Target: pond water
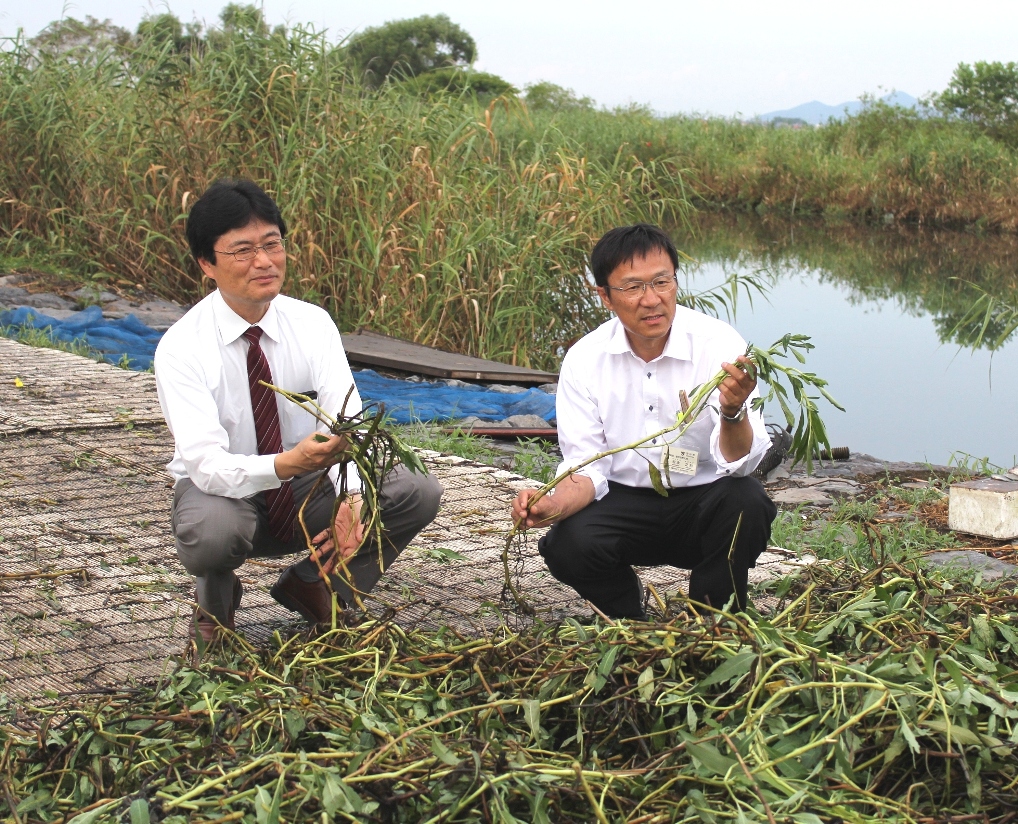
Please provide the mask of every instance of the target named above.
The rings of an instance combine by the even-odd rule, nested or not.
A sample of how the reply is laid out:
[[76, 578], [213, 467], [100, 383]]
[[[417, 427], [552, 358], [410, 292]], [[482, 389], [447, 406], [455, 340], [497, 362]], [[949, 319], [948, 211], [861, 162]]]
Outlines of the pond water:
[[[1018, 335], [994, 352], [960, 346], [949, 333], [977, 294], [968, 283], [976, 283], [994, 294], [1015, 296], [1018, 244], [1014, 238], [981, 238], [955, 233], [924, 233], [915, 230], [826, 226], [712, 218], [699, 226], [695, 237], [676, 238], [682, 249], [698, 261], [686, 267], [687, 288], [699, 290], [722, 283], [730, 273], [756, 274], [770, 285], [765, 298], [740, 299], [734, 324], [746, 340], [766, 346], [788, 332], [809, 334], [816, 346], [805, 368], [829, 380], [831, 394], [846, 408], [844, 413], [821, 401], [832, 446], [844, 446], [885, 459], [944, 464], [968, 455], [1007, 468], [1018, 465]], [[767, 417], [777, 420], [781, 412], [775, 407]]]

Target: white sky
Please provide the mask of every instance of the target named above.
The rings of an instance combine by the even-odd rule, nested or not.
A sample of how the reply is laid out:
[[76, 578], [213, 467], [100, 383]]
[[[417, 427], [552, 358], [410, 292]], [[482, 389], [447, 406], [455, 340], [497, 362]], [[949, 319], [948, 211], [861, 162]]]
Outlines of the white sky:
[[[749, 116], [814, 100], [836, 105], [868, 92], [896, 89], [918, 96], [945, 87], [958, 61], [1018, 60], [1018, 3], [1013, 0], [859, 0], [835, 2], [788, 0], [685, 0], [638, 2], [531, 0], [497, 3], [460, 0], [263, 0], [268, 22], [313, 23], [328, 30], [332, 38], [389, 20], [444, 12], [473, 35], [479, 46], [478, 68], [498, 74], [520, 87], [536, 80], [549, 80], [596, 99], [600, 104], [649, 103], [657, 112], [694, 112]], [[169, 9], [179, 17], [215, 22], [223, 2], [197, 5], [193, 0], [36, 0], [30, 3], [0, 0], [0, 35], [11, 36], [20, 26], [30, 36], [61, 15], [83, 18], [87, 13], [133, 30], [143, 15]]]

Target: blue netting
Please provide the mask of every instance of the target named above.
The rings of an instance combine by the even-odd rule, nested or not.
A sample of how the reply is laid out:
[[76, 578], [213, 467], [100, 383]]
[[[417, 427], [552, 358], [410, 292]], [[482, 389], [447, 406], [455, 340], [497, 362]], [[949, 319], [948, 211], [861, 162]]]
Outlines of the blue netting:
[[108, 362], [116, 364], [121, 362], [126, 355], [130, 369], [147, 370], [152, 366], [153, 357], [162, 332], [150, 328], [132, 315], [114, 320], [103, 317], [100, 307], [92, 306], [64, 320], [59, 320], [45, 315], [44, 311], [25, 307], [0, 312], [0, 326], [25, 327], [47, 330], [52, 338], [67, 343], [82, 341], [95, 350]]
[[[365, 402], [382, 402], [390, 416], [401, 424], [414, 420], [440, 421], [473, 416], [486, 421], [498, 421], [516, 415], [536, 415], [550, 422], [555, 419], [555, 397], [538, 389], [515, 393], [496, 392], [481, 386], [450, 386], [440, 382], [416, 382], [384, 377], [371, 370], [362, 370], [355, 375], [359, 392]], [[49, 317], [41, 311], [25, 307], [0, 312], [0, 327], [32, 327], [45, 330], [55, 339], [65, 342], [84, 341], [107, 361], [116, 364], [127, 358], [130, 369], [147, 370], [152, 366], [155, 349], [163, 333], [147, 326], [132, 315], [116, 320], [104, 318], [99, 306], [92, 306], [64, 320]]]
[[536, 415], [549, 422], [555, 419], [555, 396], [538, 389], [531, 389], [518, 393], [504, 393], [490, 390], [483, 386], [451, 386], [437, 382], [415, 382], [384, 377], [371, 370], [363, 370], [355, 374], [356, 383], [363, 400], [384, 402], [387, 413], [399, 423], [407, 423], [413, 420], [438, 421], [474, 416], [487, 421], [498, 421], [516, 415]]

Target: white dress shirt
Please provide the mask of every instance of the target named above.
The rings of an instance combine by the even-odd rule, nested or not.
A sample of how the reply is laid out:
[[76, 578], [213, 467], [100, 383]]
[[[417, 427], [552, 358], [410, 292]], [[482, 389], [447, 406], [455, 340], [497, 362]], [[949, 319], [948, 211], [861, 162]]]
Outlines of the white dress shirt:
[[[176, 481], [188, 477], [204, 493], [239, 499], [282, 485], [274, 469], [275, 455], [259, 455], [247, 371], [248, 341], [241, 336], [252, 325], [235, 313], [216, 290], [197, 304], [164, 334], [155, 353], [155, 373], [161, 409], [175, 440], [174, 456], [167, 468]], [[260, 341], [276, 386], [301, 393], [318, 392], [317, 402], [332, 415], [336, 415], [353, 385], [345, 415], [360, 413], [362, 406], [338, 331], [328, 312], [316, 306], [281, 295], [275, 298], [257, 325], [264, 331]], [[315, 431], [327, 431], [308, 412], [277, 395], [282, 445], [286, 451]], [[348, 475], [348, 490], [360, 489], [359, 479], [352, 470]], [[334, 484], [338, 484], [338, 468], [329, 470]]]
[[[732, 362], [746, 351], [746, 343], [730, 324], [678, 305], [664, 353], [648, 363], [633, 352], [622, 324], [614, 317], [582, 338], [567, 352], [561, 368], [556, 399], [559, 442], [564, 459], [559, 468], [559, 474], [600, 452], [627, 445], [675, 423], [680, 409], [680, 391], [684, 389], [691, 398], [698, 387], [712, 379], [721, 368], [721, 362]], [[652, 487], [648, 462], [663, 470], [665, 440], [670, 441], [669, 452], [674, 456], [680, 449], [697, 455], [695, 475], [662, 470], [665, 486], [680, 487], [706, 484], [725, 476], [746, 476], [755, 469], [771, 444], [760, 412], [748, 411], [754, 438], [748, 455], [735, 461], [726, 461], [720, 451], [719, 391], [715, 390], [702, 413], [677, 442], [675, 432], [636, 450], [627, 450], [599, 460], [578, 471], [594, 482], [596, 500], [608, 493], [608, 480], [632, 487]], [[755, 388], [750, 400], [759, 395]]]

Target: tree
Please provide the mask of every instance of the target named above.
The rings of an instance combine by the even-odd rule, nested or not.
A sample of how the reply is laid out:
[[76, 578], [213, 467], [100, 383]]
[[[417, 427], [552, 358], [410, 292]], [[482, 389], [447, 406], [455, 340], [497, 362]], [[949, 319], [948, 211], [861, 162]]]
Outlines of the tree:
[[942, 113], [961, 117], [982, 127], [995, 136], [1013, 140], [1018, 137], [1018, 63], [976, 62], [972, 66], [962, 62], [958, 65], [946, 90], [935, 97], [935, 105]]
[[166, 12], [157, 15], [147, 16], [139, 23], [136, 34], [136, 41], [140, 44], [153, 45], [158, 49], [164, 48], [169, 43], [174, 51], [180, 53], [188, 52], [200, 46], [201, 42], [202, 25], [197, 22], [189, 23], [185, 26], [173, 13]]
[[594, 108], [594, 99], [587, 97], [580, 97], [572, 90], [547, 81], [541, 81], [526, 85], [525, 101], [530, 110], [547, 110], [558, 111]]
[[451, 67], [468, 67], [476, 60], [477, 52], [475, 41], [467, 32], [444, 15], [429, 16], [425, 15], [411, 19], [392, 21], [378, 27], [369, 28], [351, 38], [347, 48], [348, 54], [369, 86], [378, 87], [393, 73], [414, 77], [436, 69]]
[[60, 56], [82, 62], [87, 62], [108, 51], [120, 51], [130, 43], [131, 35], [128, 30], [115, 25], [108, 19], [102, 21], [87, 15], [84, 22], [68, 17], [52, 22], [28, 42], [39, 56], [54, 57]]
[[234, 35], [264, 37], [269, 34], [269, 27], [260, 8], [252, 4], [245, 5], [230, 3], [220, 12], [220, 18], [222, 25], [222, 32], [227, 35]]
[[502, 95], [516, 95], [519, 91], [507, 81], [495, 74], [454, 67], [449, 67], [432, 70], [402, 81], [398, 84], [403, 89], [427, 96], [443, 93], [458, 94], [468, 92], [478, 97], [490, 98]]

